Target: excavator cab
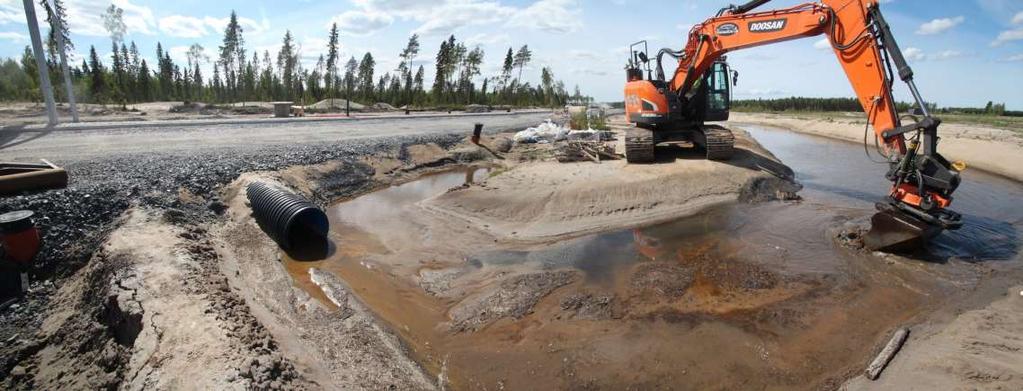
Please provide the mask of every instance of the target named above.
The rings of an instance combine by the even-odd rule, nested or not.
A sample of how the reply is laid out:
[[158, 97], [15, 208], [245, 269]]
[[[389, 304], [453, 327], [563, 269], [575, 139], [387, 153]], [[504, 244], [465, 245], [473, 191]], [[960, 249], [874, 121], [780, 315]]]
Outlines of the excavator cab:
[[700, 86], [696, 89], [697, 97], [702, 101], [692, 106], [697, 112], [691, 117], [708, 122], [727, 121], [729, 117], [731, 95], [731, 73], [728, 65], [723, 57], [713, 63], [700, 82]]

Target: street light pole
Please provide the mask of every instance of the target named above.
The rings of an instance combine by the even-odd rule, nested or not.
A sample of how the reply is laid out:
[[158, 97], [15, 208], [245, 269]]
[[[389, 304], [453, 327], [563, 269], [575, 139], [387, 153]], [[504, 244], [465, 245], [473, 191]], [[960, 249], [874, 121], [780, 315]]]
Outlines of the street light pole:
[[54, 126], [58, 124], [58, 119], [55, 106], [53, 93], [50, 82], [47, 64], [45, 59], [35, 11], [33, 0], [23, 0], [24, 8], [32, 44], [34, 54], [39, 72], [40, 86], [47, 108], [48, 122], [48, 126]]
[[54, 0], [48, 0], [55, 15], [52, 19], [51, 28], [55, 33], [62, 68], [67, 98], [72, 116], [72, 120], [75, 124], [79, 122], [79, 117], [76, 104], [71, 77], [71, 73], [67, 62], [63, 32], [63, 26], [62, 24], [64, 15], [58, 14], [59, 10], [56, 6]]

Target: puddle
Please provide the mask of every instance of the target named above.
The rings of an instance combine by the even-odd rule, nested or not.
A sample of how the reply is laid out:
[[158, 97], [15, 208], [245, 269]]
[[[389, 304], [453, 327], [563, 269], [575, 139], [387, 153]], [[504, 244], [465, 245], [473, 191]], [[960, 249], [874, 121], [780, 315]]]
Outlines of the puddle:
[[[835, 248], [826, 230], [837, 221], [872, 213], [871, 206], [886, 186], [882, 168], [867, 162], [858, 146], [780, 131], [752, 127], [753, 136], [793, 168], [805, 188], [802, 202], [722, 206], [684, 219], [649, 227], [587, 236], [549, 245], [513, 248], [487, 247], [473, 252], [408, 216], [417, 213], [416, 203], [488, 174], [485, 170], [455, 171], [431, 175], [338, 204], [330, 208], [331, 236], [324, 260], [303, 262], [284, 257], [295, 283], [323, 302], [330, 303], [308, 279], [308, 268], [317, 267], [340, 276], [369, 307], [407, 342], [417, 360], [435, 375], [443, 373], [453, 389], [671, 388], [680, 385], [695, 389], [831, 389], [849, 373], [861, 371], [869, 355], [891, 329], [935, 308], [964, 283], [979, 278], [971, 268], [958, 262], [895, 265]], [[1010, 203], [1023, 197], [1023, 185], [969, 171], [956, 199], [956, 208], [967, 217], [967, 228], [941, 236], [929, 255], [940, 260], [994, 261], [1016, 259], [1023, 211]], [[493, 313], [516, 315], [486, 322], [477, 332], [453, 327], [460, 316], [493, 319]], [[551, 291], [545, 298], [528, 296], [528, 289]]]

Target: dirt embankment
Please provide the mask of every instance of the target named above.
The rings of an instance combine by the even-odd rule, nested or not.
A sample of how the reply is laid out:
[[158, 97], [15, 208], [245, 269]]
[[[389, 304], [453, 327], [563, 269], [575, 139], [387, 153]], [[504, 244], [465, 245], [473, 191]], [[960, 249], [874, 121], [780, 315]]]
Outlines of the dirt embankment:
[[[939, 127], [939, 152], [951, 161], [962, 160], [971, 167], [1006, 177], [1018, 181], [1023, 181], [1023, 139], [1016, 132], [982, 125], [970, 125], [946, 123]], [[766, 113], [754, 113], [732, 112], [730, 122], [766, 125], [778, 127], [801, 133], [821, 136], [863, 144], [864, 136], [864, 119], [859, 115], [844, 117], [803, 118], [793, 115]], [[869, 134], [867, 139], [873, 153], [873, 139]]]
[[[75, 179], [69, 188], [4, 198], [0, 211], [32, 209], [44, 234], [42, 250], [31, 273], [32, 287], [28, 295], [0, 313], [0, 387], [7, 389], [145, 389], [157, 388], [264, 389], [322, 388], [334, 384], [380, 389], [413, 383], [406, 374], [379, 375], [400, 364], [400, 355], [393, 361], [386, 351], [371, 352], [376, 361], [349, 355], [339, 361], [368, 367], [385, 361], [378, 371], [351, 369], [375, 380], [361, 384], [353, 377], [334, 382], [319, 376], [317, 366], [308, 365], [287, 340], [296, 332], [265, 321], [265, 307], [249, 303], [250, 286], [236, 282], [238, 268], [216, 235], [224, 225], [225, 197], [224, 186], [241, 173], [259, 169], [278, 170], [291, 165], [330, 162], [309, 170], [307, 176], [320, 200], [330, 200], [377, 186], [373, 168], [358, 159], [375, 154], [395, 155], [406, 146], [431, 142], [448, 145], [458, 138], [441, 135], [340, 142], [312, 147], [285, 147], [174, 155], [116, 156], [95, 160], [62, 162]], [[367, 339], [339, 341], [339, 346], [370, 345]], [[269, 243], [258, 228], [244, 237]], [[275, 247], [260, 262], [276, 259]]]
[[671, 146], [660, 148], [661, 162], [651, 165], [628, 165], [624, 160], [606, 161], [599, 164], [563, 164], [550, 161], [534, 162], [496, 170], [484, 184], [446, 193], [421, 204], [427, 210], [468, 222], [502, 240], [526, 242], [542, 242], [665, 221], [695, 213], [714, 205], [731, 202], [791, 198], [800, 187], [791, 182], [792, 172], [744, 131], [735, 129], [736, 153], [731, 160], [720, 162], [703, 159], [699, 151]]

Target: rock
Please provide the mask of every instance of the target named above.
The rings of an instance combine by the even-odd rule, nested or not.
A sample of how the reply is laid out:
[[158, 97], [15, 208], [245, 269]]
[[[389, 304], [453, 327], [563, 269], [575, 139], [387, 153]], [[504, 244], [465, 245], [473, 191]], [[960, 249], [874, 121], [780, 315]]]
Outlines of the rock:
[[10, 375], [14, 378], [19, 378], [25, 376], [27, 371], [26, 370], [23, 366], [17, 365], [11, 370]]
[[506, 153], [510, 151], [515, 143], [511, 139], [503, 137], [495, 137], [491, 144], [495, 150], [502, 153]]
[[215, 214], [220, 215], [224, 213], [228, 207], [228, 206], [218, 199], [214, 199], [208, 203], [207, 208]]

